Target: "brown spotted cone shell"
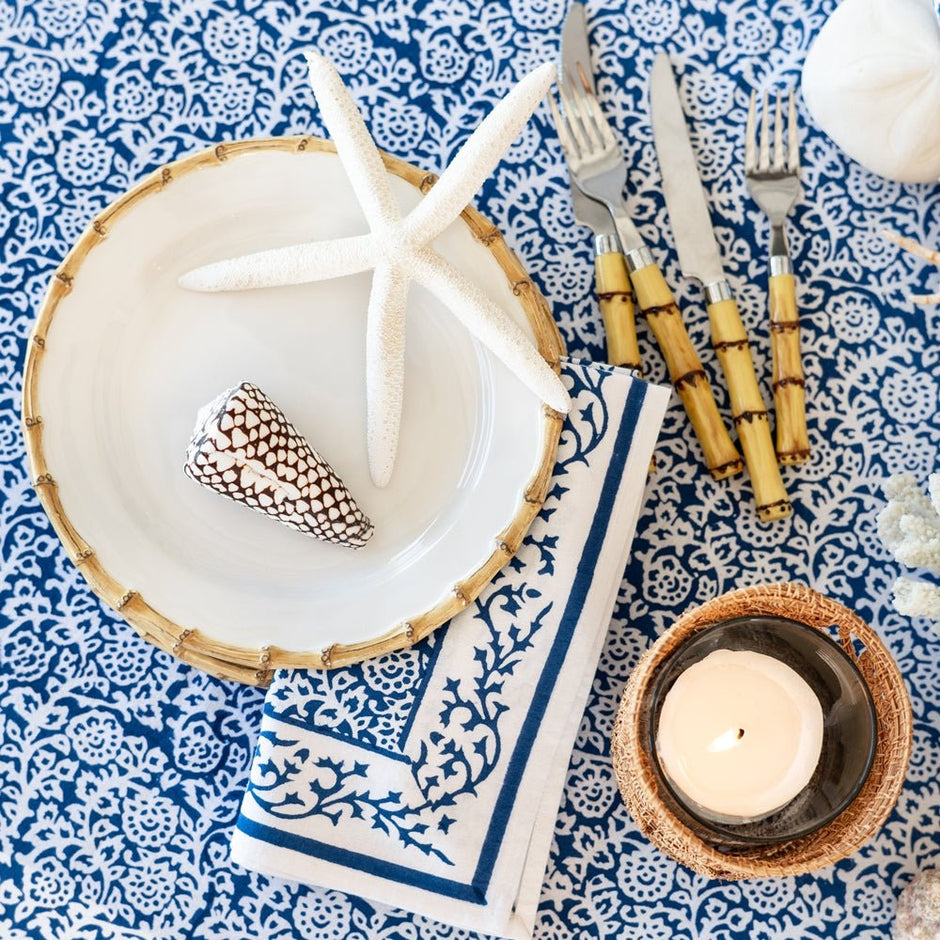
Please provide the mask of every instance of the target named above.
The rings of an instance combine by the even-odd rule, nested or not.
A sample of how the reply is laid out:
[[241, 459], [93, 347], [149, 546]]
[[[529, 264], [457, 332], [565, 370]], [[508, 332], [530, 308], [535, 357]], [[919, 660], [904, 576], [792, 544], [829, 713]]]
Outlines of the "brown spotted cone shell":
[[244, 382], [225, 392], [200, 411], [186, 457], [185, 473], [198, 483], [293, 528], [319, 539], [355, 548], [363, 547], [373, 534], [373, 525], [360, 509], [344, 484], [332, 468], [293, 427], [279, 408], [254, 384]]

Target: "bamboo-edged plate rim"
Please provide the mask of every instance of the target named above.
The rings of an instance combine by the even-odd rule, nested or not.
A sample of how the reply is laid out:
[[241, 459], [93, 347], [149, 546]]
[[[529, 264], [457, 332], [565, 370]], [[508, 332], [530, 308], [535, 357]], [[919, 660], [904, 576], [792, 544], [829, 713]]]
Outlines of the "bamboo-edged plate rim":
[[[411, 646], [467, 607], [517, 551], [547, 495], [564, 416], [543, 405], [542, 449], [535, 472], [524, 488], [517, 514], [495, 538], [492, 552], [482, 564], [453, 585], [451, 591], [431, 608], [419, 613], [371, 640], [347, 644], [336, 642], [312, 651], [289, 650], [271, 645], [250, 648], [218, 641], [195, 628], [177, 624], [152, 607], [138, 591], [121, 584], [109, 574], [68, 516], [43, 450], [43, 420], [38, 411], [40, 373], [48, 334], [60, 301], [69, 294], [86, 256], [107, 237], [112, 224], [139, 201], [162, 192], [177, 179], [196, 170], [213, 168], [241, 155], [265, 151], [296, 153], [336, 153], [332, 142], [307, 135], [222, 143], [172, 162], [154, 171], [97, 215], [75, 243], [53, 275], [30, 336], [25, 363], [22, 420], [31, 481], [59, 539], [94, 593], [123, 617], [145, 641], [218, 678], [265, 687], [276, 668], [338, 668]], [[558, 373], [564, 345], [546, 301], [496, 226], [470, 206], [460, 216], [476, 241], [485, 247], [498, 263], [525, 314], [542, 357]], [[426, 193], [438, 177], [384, 152], [382, 158], [388, 171]]]

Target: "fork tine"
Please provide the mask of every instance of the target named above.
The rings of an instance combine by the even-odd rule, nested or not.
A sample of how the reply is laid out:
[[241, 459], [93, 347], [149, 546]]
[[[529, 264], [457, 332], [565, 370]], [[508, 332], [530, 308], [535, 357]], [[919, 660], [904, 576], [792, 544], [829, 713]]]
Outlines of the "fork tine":
[[591, 94], [590, 99], [594, 113], [595, 122], [599, 130], [602, 141], [605, 146], [610, 147], [616, 146], [616, 139], [610, 124], [604, 116], [599, 104], [595, 96]]
[[794, 91], [792, 87], [789, 94], [788, 121], [788, 148], [789, 148], [787, 169], [792, 173], [798, 172], [800, 168], [799, 143]]
[[768, 170], [770, 166], [769, 149], [770, 118], [769, 97], [766, 91], [764, 95], [762, 117], [760, 135], [760, 146], [758, 166], [761, 171]]
[[[569, 71], [567, 75], [569, 86], [571, 103], [576, 112], [586, 139], [588, 151], [595, 151], [603, 148], [604, 144], [603, 133], [597, 119], [599, 110], [588, 89], [580, 87]], [[603, 120], [601, 115], [601, 124]]]
[[782, 116], [782, 100], [783, 94], [781, 90], [776, 96], [774, 130], [774, 162], [773, 166], [774, 170], [781, 171], [785, 170], [784, 159], [784, 146]]
[[560, 93], [568, 128], [579, 155], [592, 151], [592, 145], [587, 136], [579, 106], [575, 99], [571, 82], [571, 76], [566, 72], [565, 79], [559, 86]]
[[579, 156], [579, 152], [572, 137], [566, 120], [562, 115], [555, 101], [554, 95], [548, 94], [548, 100], [549, 106], [559, 139], [563, 149], [567, 155]]
[[757, 168], [756, 158], [757, 154], [756, 131], [756, 92], [752, 90], [750, 97], [748, 113], [745, 131], [745, 173], [754, 172]]
[[579, 62], [578, 69], [584, 91], [584, 99], [599, 135], [602, 145], [614, 146], [616, 141], [609, 123], [605, 117], [589, 80]]

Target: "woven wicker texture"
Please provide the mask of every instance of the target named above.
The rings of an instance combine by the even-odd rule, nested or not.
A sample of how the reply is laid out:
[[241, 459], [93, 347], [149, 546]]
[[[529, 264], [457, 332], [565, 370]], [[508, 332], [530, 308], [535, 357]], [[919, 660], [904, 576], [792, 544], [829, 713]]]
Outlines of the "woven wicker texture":
[[[851, 610], [803, 585], [789, 583], [745, 588], [730, 592], [688, 612], [644, 654], [628, 681], [618, 712], [612, 736], [612, 758], [621, 794], [638, 827], [656, 846], [681, 863], [705, 876], [733, 880], [748, 878], [795, 875], [816, 870], [854, 853], [881, 827], [895, 805], [905, 778], [911, 751], [912, 721], [909, 696], [895, 662], [875, 632]], [[857, 798], [831, 823], [803, 838], [779, 844], [720, 851], [706, 844], [667, 809], [640, 732], [640, 704], [661, 663], [679, 646], [701, 630], [720, 621], [752, 615], [777, 615], [823, 630], [835, 625], [841, 646], [856, 663], [872, 692], [877, 718], [877, 744], [872, 771]]]

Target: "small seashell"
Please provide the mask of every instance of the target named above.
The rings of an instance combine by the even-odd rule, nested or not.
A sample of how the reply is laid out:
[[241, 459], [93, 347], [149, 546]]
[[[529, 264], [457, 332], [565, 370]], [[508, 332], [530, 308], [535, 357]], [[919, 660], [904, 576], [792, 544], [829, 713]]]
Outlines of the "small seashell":
[[[360, 509], [342, 481], [331, 467], [294, 428], [276, 405], [255, 385], [245, 382], [224, 393], [200, 411], [186, 457], [185, 473], [203, 486], [316, 538], [355, 548], [363, 547], [373, 534], [373, 525]], [[323, 511], [335, 503], [348, 507], [348, 512]]]
[[898, 901], [893, 940], [936, 940], [940, 935], [940, 870], [930, 870], [918, 874], [906, 888], [902, 891]]

